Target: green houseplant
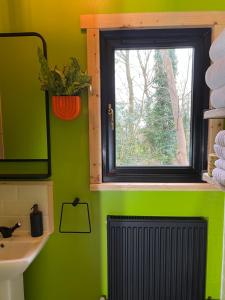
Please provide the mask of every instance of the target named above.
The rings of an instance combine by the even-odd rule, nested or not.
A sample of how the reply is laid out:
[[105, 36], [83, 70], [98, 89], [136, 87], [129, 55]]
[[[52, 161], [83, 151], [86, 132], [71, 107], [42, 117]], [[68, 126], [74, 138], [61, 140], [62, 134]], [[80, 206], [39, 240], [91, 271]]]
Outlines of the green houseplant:
[[41, 85], [41, 90], [48, 91], [52, 98], [52, 108], [55, 115], [59, 118], [66, 120], [70, 120], [76, 118], [80, 113], [81, 102], [80, 99], [80, 92], [87, 88], [91, 85], [91, 77], [87, 73], [82, 71], [78, 62], [76, 58], [72, 57], [68, 66], [64, 66], [63, 69], [59, 69], [56, 65], [54, 68], [50, 68], [47, 61], [40, 48], [38, 48], [38, 56], [41, 68], [39, 78]]

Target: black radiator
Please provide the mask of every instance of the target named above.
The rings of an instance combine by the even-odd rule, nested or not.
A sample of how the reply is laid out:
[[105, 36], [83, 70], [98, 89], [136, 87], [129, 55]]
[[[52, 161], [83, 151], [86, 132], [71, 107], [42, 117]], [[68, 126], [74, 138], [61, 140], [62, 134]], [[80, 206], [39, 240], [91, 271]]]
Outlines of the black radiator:
[[207, 241], [207, 221], [201, 218], [134, 217], [116, 216], [108, 216], [108, 292], [109, 300], [205, 300], [206, 255]]

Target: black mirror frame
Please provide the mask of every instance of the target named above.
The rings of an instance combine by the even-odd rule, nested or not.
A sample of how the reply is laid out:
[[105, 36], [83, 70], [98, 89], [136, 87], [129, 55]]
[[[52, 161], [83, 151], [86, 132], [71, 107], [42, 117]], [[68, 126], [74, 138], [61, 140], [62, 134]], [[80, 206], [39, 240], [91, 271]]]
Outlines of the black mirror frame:
[[[0, 180], [5, 180], [5, 179], [9, 180], [18, 179], [25, 179], [29, 180], [36, 179], [45, 179], [51, 176], [51, 154], [50, 133], [50, 126], [49, 105], [49, 95], [47, 91], [45, 91], [45, 99], [46, 121], [46, 126], [47, 148], [47, 159], [0, 159], [0, 163], [11, 163], [16, 162], [20, 163], [29, 162], [47, 162], [47, 173], [43, 174], [40, 173], [36, 174], [31, 173], [21, 174], [1, 174], [0, 172]], [[42, 42], [43, 52], [44, 55], [47, 60], [47, 45], [45, 39], [39, 33], [35, 32], [17, 32], [15, 33], [0, 33], [0, 38], [9, 37], [19, 37], [32, 36], [40, 38]]]

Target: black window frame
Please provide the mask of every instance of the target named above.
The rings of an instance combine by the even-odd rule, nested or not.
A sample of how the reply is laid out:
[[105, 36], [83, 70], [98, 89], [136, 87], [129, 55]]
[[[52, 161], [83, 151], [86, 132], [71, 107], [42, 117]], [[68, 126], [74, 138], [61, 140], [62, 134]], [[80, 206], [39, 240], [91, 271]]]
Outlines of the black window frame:
[[[208, 124], [203, 118], [203, 111], [209, 107], [209, 90], [205, 83], [205, 73], [210, 63], [209, 54], [209, 50], [211, 43], [211, 28], [188, 28], [184, 29], [148, 29], [101, 31], [100, 36], [101, 95], [102, 163], [102, 182], [198, 182], [202, 182], [202, 171], [207, 167], [207, 146]], [[114, 50], [119, 49], [171, 48], [169, 47], [194, 47], [194, 53], [192, 97], [191, 128], [191, 161], [190, 166], [125, 167], [119, 167], [115, 165], [115, 131], [112, 130], [111, 124], [107, 112], [108, 106], [110, 103], [115, 113], [115, 109]]]

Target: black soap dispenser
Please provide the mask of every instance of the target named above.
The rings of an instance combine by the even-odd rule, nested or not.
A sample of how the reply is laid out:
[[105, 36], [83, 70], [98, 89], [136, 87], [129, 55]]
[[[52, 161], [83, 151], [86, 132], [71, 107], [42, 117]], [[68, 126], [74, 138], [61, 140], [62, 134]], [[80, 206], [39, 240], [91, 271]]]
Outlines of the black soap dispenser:
[[34, 237], [38, 237], [42, 235], [43, 233], [43, 224], [42, 213], [43, 212], [39, 211], [38, 204], [34, 204], [32, 208], [32, 212], [30, 214], [31, 233], [31, 236]]

